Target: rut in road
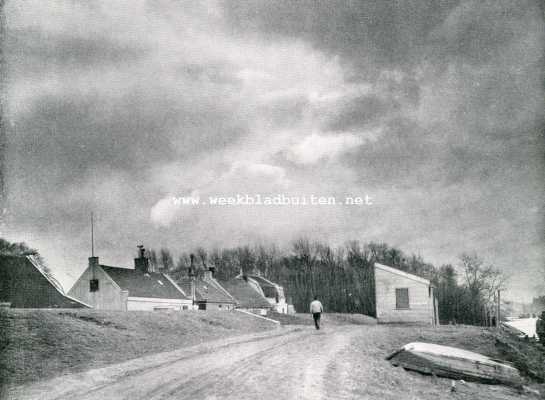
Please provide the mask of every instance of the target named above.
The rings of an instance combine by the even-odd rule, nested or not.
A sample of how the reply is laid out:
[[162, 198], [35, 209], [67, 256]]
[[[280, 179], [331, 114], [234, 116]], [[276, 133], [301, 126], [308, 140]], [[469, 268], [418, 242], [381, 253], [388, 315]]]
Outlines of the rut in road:
[[186, 384], [182, 384], [174, 391], [167, 393], [164, 399], [176, 398], [207, 399], [309, 399], [318, 400], [325, 397], [324, 385], [328, 365], [334, 362], [336, 354], [350, 344], [354, 331], [337, 330], [333, 332], [315, 332], [308, 329], [306, 332], [283, 342], [278, 346], [257, 353], [228, 367], [218, 368], [210, 373], [196, 378]]

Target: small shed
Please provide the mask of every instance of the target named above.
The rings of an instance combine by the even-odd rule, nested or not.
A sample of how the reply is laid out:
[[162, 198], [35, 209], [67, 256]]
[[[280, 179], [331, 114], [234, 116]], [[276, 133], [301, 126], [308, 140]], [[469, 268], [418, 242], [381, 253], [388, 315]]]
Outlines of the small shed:
[[47, 273], [37, 257], [32, 255], [22, 256], [1, 255], [0, 258], [0, 302], [8, 304], [13, 308], [89, 308], [89, 305], [66, 294], [61, 286], [51, 275]]
[[407, 272], [378, 263], [374, 264], [375, 287], [376, 315], [378, 323], [413, 323], [432, 324], [434, 325], [438, 323], [438, 315], [437, 304], [434, 293], [434, 289], [429, 280]]
[[149, 261], [144, 254], [144, 249], [140, 247], [140, 255], [135, 260], [135, 269], [108, 266], [99, 264], [98, 257], [90, 257], [88, 267], [70, 290], [69, 294], [89, 304], [94, 308], [100, 309], [128, 311], [135, 310], [149, 311], [178, 310], [188, 310], [192, 308], [192, 301], [184, 292], [167, 274], [150, 271]]

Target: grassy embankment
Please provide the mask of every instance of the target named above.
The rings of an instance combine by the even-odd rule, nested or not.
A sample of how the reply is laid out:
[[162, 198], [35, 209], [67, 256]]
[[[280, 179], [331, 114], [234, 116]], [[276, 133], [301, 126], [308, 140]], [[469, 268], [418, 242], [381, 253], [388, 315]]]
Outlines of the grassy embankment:
[[236, 312], [177, 312], [169, 313], [147, 312], [126, 312], [87, 310], [22, 310], [0, 309], [0, 384], [17, 384], [57, 376], [63, 373], [86, 370], [151, 354], [175, 349], [217, 339], [275, 328], [275, 324]]

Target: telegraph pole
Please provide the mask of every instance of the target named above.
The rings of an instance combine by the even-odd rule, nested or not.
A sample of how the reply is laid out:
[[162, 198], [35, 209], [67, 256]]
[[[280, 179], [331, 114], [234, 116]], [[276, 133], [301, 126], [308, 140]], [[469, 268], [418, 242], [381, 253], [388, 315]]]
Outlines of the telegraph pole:
[[91, 256], [94, 257], [94, 229], [93, 212], [91, 212]]
[[501, 301], [501, 297], [500, 293], [501, 291], [502, 290], [498, 289], [497, 294], [497, 298], [496, 317], [496, 325], [497, 329], [500, 329], [501, 324], [500, 323], [500, 315]]

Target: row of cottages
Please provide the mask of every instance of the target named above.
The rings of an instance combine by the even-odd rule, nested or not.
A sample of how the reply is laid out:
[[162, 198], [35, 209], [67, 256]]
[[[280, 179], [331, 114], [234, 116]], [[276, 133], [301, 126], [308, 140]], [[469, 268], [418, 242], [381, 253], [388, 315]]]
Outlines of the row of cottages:
[[164, 310], [186, 310], [192, 308], [193, 301], [173, 279], [166, 274], [151, 271], [150, 264], [143, 247], [139, 245], [139, 257], [134, 259], [134, 269], [100, 265], [98, 257], [90, 257], [88, 267], [69, 291], [69, 295], [77, 298], [97, 309], [130, 311], [135, 310], [155, 311]]
[[438, 312], [438, 304], [434, 293], [434, 289], [430, 281], [421, 277], [378, 263], [374, 263], [376, 318], [378, 323], [417, 323], [439, 325]]
[[264, 315], [270, 310], [287, 311], [283, 288], [259, 276], [250, 277], [241, 275], [231, 280], [220, 283], [214, 276], [214, 268], [207, 268], [202, 275], [197, 276], [193, 263], [193, 256], [187, 276], [176, 281], [166, 274], [152, 271], [143, 247], [139, 245], [139, 256], [134, 261], [136, 267], [132, 269], [101, 265], [97, 257], [90, 257], [88, 267], [69, 291], [69, 295], [77, 298], [96, 309], [121, 310], [187, 310], [191, 309], [208, 310], [226, 310], [241, 309]]
[[[236, 278], [223, 282], [214, 279], [214, 269], [209, 267], [201, 278], [196, 276], [192, 264], [187, 277], [177, 283], [166, 274], [152, 271], [143, 247], [139, 246], [139, 256], [134, 261], [134, 269], [100, 265], [98, 257], [90, 257], [88, 267], [66, 295], [60, 284], [48, 273], [37, 257], [31, 255], [23, 256], [0, 255], [0, 303], [16, 308], [90, 308], [117, 310], [183, 310], [197, 308], [203, 310], [215, 309], [230, 310], [237, 308], [264, 315], [269, 311], [288, 312], [282, 287], [266, 279], [256, 272], [248, 274], [241, 273]], [[376, 262], [374, 268], [376, 315], [378, 323], [415, 323], [438, 324], [438, 308], [433, 287], [429, 280]]]
[[0, 302], [3, 306], [17, 308], [89, 308], [90, 305], [75, 298], [65, 293], [62, 287], [51, 275], [47, 273], [46, 269], [41, 263], [39, 258], [33, 255], [20, 256], [6, 255], [0, 255]]

